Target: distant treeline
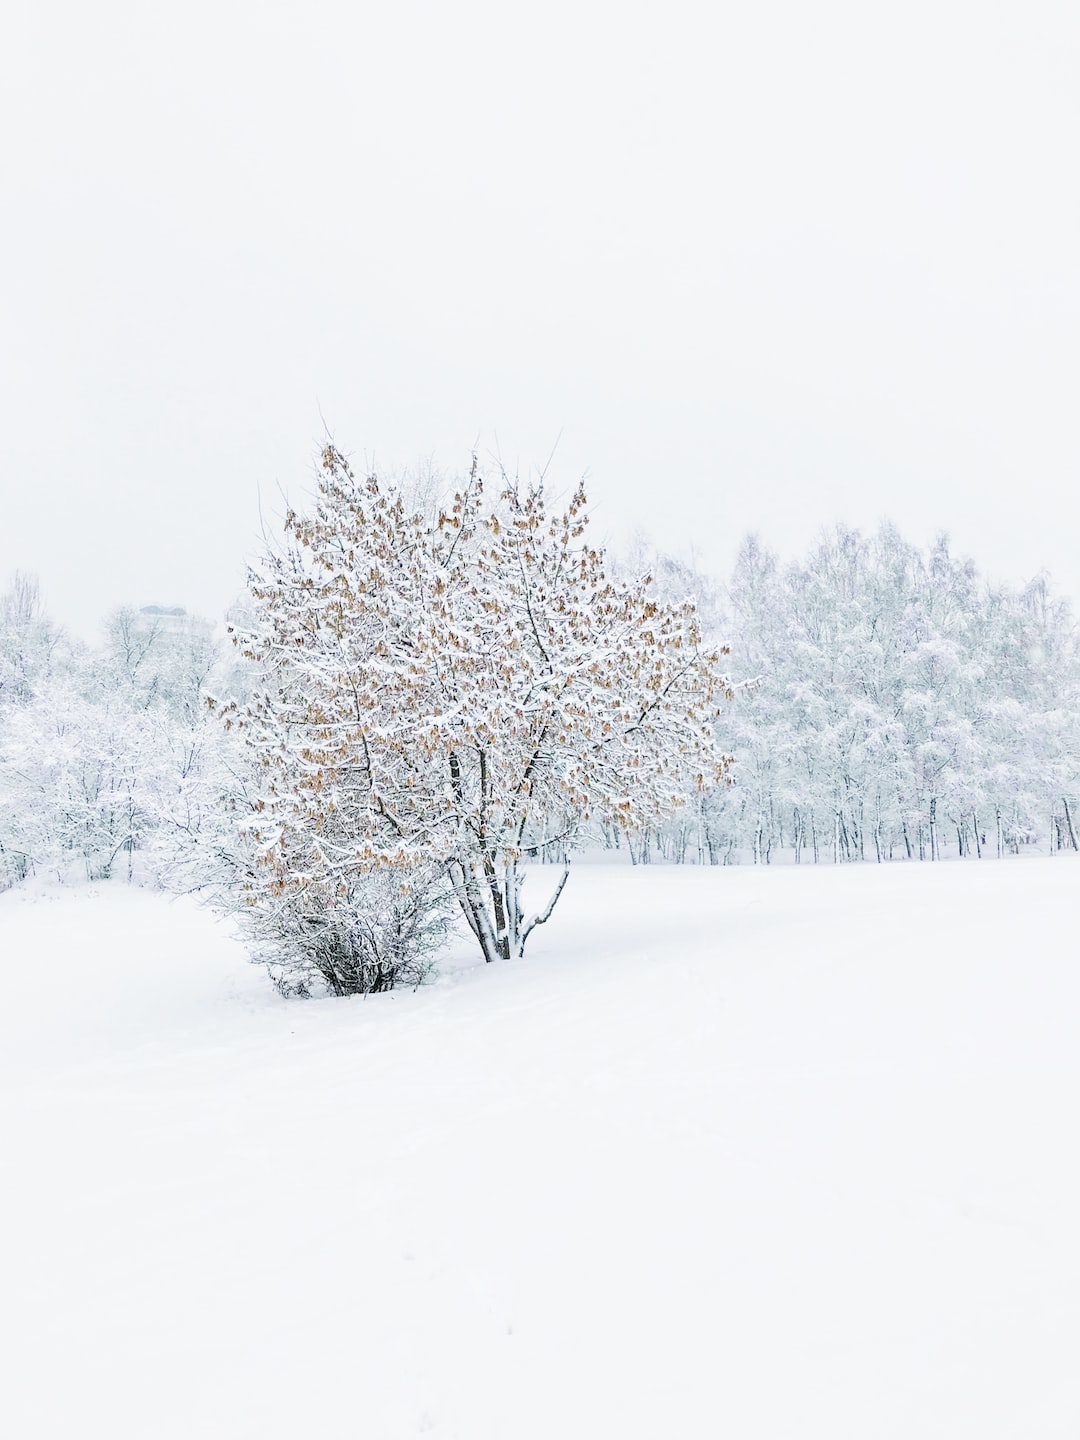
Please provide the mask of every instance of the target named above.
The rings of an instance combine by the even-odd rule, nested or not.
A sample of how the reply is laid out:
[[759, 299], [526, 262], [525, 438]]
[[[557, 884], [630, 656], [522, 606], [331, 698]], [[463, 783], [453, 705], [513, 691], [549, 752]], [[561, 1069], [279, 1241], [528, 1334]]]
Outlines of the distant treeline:
[[954, 556], [945, 537], [921, 551], [886, 524], [872, 537], [837, 526], [800, 562], [784, 565], [754, 536], [744, 542], [728, 587], [711, 585], [668, 558], [652, 556], [658, 587], [669, 593], [692, 587], [713, 635], [729, 644], [737, 697], [719, 724], [722, 743], [735, 758], [730, 787], [689, 803], [676, 820], [640, 842], [636, 857], [713, 862], [836, 862], [1016, 854], [1035, 844], [1049, 851], [1077, 849], [1080, 824], [1080, 647], [1069, 605], [1053, 594], [1045, 575], [1018, 589], [984, 583], [972, 563]]
[[[756, 537], [745, 540], [727, 586], [641, 546], [620, 564], [623, 572], [651, 571], [658, 595], [671, 600], [694, 595], [707, 636], [731, 649], [727, 662], [736, 696], [717, 722], [720, 744], [734, 758], [728, 786], [689, 793], [674, 819], [630, 836], [558, 822], [558, 843], [534, 849], [540, 858], [561, 858], [580, 843], [627, 847], [634, 863], [829, 863], [987, 856], [1077, 848], [1080, 828], [1080, 647], [1070, 609], [1041, 576], [1022, 588], [987, 585], [970, 562], [956, 557], [944, 538], [923, 551], [887, 525], [871, 536], [837, 526], [802, 561], [784, 565]], [[222, 697], [246, 693], [254, 677], [207, 621], [156, 606], [121, 610], [109, 619], [97, 650], [71, 642], [49, 618], [34, 581], [19, 576], [0, 599], [0, 888], [37, 871], [102, 877], [143, 864], [163, 875], [198, 851], [203, 869], [228, 848], [244, 783], [222, 728], [203, 702], [208, 687]]]

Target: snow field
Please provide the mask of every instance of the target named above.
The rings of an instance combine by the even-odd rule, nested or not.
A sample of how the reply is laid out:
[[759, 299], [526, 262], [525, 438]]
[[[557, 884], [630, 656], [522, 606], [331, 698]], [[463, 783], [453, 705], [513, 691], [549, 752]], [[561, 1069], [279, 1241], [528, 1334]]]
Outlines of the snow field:
[[[809, 870], [576, 867], [560, 906], [523, 961], [479, 967], [463, 949], [427, 989], [353, 1001], [281, 1002], [222, 926], [189, 903], [124, 888], [14, 891], [0, 898], [3, 1249], [1, 1434], [23, 1437], [360, 1437], [519, 1440], [732, 1435], [744, 1440], [1074, 1437], [1080, 1427], [1080, 1284], [1076, 921], [1077, 863], [1064, 856], [1041, 860]], [[531, 874], [532, 904], [558, 872]]]

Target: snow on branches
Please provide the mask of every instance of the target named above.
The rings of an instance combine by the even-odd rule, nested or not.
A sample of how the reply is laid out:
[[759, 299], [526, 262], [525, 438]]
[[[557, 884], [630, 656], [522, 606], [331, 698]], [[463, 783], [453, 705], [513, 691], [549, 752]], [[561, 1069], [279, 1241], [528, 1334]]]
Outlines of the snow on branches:
[[569, 838], [586, 821], [631, 830], [658, 823], [694, 795], [722, 783], [728, 761], [715, 750], [714, 722], [729, 689], [718, 652], [703, 648], [693, 603], [669, 605], [653, 597], [649, 582], [615, 583], [606, 572], [603, 552], [588, 542], [585, 491], [579, 486], [563, 511], [550, 512], [542, 484], [524, 489], [503, 475], [490, 495], [476, 463], [457, 493], [427, 513], [410, 506], [400, 487], [357, 476], [331, 445], [324, 450], [313, 509], [286, 517], [286, 544], [249, 576], [254, 618], [236, 643], [267, 674], [267, 688], [227, 713], [259, 760], [266, 783], [249, 831], [261, 861], [254, 885], [281, 895], [314, 886], [344, 895], [357, 872], [393, 871], [407, 891], [413, 875], [436, 866], [447, 879], [487, 960], [521, 954], [531, 928], [547, 919], [551, 906], [527, 918], [521, 906], [522, 855], [543, 841]]

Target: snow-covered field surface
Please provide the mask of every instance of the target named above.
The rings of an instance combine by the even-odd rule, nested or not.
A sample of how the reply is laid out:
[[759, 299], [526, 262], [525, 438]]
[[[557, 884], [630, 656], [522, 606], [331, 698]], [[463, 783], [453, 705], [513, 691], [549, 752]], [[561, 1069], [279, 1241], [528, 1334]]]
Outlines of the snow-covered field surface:
[[1079, 865], [1064, 855], [1050, 860], [769, 870], [576, 867], [560, 907], [524, 961], [485, 968], [459, 957], [430, 988], [362, 1001], [283, 1002], [223, 927], [189, 903], [123, 887], [23, 890], [0, 897], [2, 1132], [0, 1147], [0, 1434], [10, 1437], [161, 1437], [565, 1440], [723, 1436], [738, 1440], [1037, 1440], [1080, 1436], [1080, 1062]]

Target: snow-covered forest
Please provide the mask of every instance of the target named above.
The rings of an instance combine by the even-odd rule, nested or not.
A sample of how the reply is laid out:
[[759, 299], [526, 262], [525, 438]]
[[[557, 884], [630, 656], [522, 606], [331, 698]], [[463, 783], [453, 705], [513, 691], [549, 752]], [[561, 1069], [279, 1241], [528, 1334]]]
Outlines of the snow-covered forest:
[[[826, 861], [909, 859], [1015, 854], [1028, 846], [1077, 849], [1077, 799], [1080, 793], [1080, 656], [1071, 609], [1042, 575], [1020, 589], [984, 582], [972, 561], [954, 556], [945, 537], [921, 551], [886, 524], [871, 537], [836, 526], [804, 560], [784, 566], [754, 537], [744, 541], [731, 581], [717, 596], [715, 627], [731, 640], [734, 672], [748, 683], [720, 724], [722, 742], [736, 758], [731, 787], [717, 791], [704, 807], [703, 840], [710, 859]], [[667, 838], [667, 852], [678, 859], [698, 837], [682, 823]]]
[[[625, 677], [612, 679], [610, 718], [583, 692], [557, 716], [562, 753], [578, 746], [575, 770], [550, 769], [548, 790], [531, 788], [531, 807], [498, 812], [526, 858], [563, 862], [580, 848], [614, 850], [633, 863], [748, 864], [963, 859], [1077, 848], [1080, 804], [1080, 649], [1070, 608], [1042, 575], [1021, 589], [988, 583], [942, 539], [922, 550], [885, 525], [873, 536], [836, 527], [803, 559], [785, 565], [756, 536], [745, 539], [732, 574], [722, 582], [644, 544], [608, 563], [601, 550], [580, 550], [594, 569], [576, 582], [592, 604], [602, 592], [605, 564], [639, 596], [615, 643], [624, 663], [645, 615], [669, 614], [671, 647], [692, 622], [697, 645], [726, 649], [709, 759], [685, 730], [654, 741], [693, 754], [631, 803], [627, 776], [644, 768], [634, 748], [604, 749], [604, 767], [584, 763], [597, 736], [581, 726], [617, 728]], [[333, 708], [334, 660], [317, 659], [298, 670], [289, 584], [311, 616], [316, 603], [295, 549], [278, 555], [274, 595], [264, 569], [226, 626], [153, 605], [109, 616], [97, 648], [75, 643], [53, 624], [34, 580], [17, 575], [0, 601], [0, 887], [36, 874], [145, 877], [168, 887], [250, 891], [252, 816], [267, 809], [266, 766], [308, 767], [321, 790], [328, 770], [298, 758], [303, 716], [265, 689], [277, 644], [309, 703], [321, 683], [318, 720]], [[418, 823], [393, 835], [395, 849], [436, 875], [455, 865], [459, 893], [473, 884], [444, 829], [431, 824], [439, 787], [422, 789], [407, 725], [392, 740], [398, 809], [405, 794]], [[433, 603], [387, 530], [377, 569], [360, 566], [383, 605], [340, 643], [379, 651], [381, 627], [418, 635]], [[445, 513], [442, 536], [485, 619], [484, 645], [508, 656], [529, 627], [507, 588], [507, 555], [462, 547]], [[509, 671], [502, 691], [476, 671], [454, 712], [498, 737], [505, 757], [520, 710]], [[424, 676], [443, 654], [464, 652], [447, 611], [425, 633]], [[465, 914], [483, 943], [487, 924], [504, 936], [517, 892], [510, 878], [489, 918], [476, 902]], [[323, 626], [365, 538], [358, 534], [320, 601]], [[439, 703], [416, 685], [398, 690], [390, 706], [400, 718]], [[584, 497], [578, 495], [559, 549], [584, 545]], [[291, 852], [278, 865], [279, 891], [297, 870], [310, 878], [310, 858]], [[404, 919], [437, 940], [441, 924], [426, 911]], [[543, 600], [549, 607], [570, 581], [552, 571]], [[504, 794], [517, 782], [507, 769], [482, 782]], [[657, 663], [655, 622], [636, 664]], [[324, 513], [324, 541], [340, 548], [342, 535]], [[517, 743], [527, 767], [530, 729], [523, 720]], [[585, 647], [572, 660], [583, 671], [600, 651]], [[368, 862], [388, 854], [385, 834], [367, 852]], [[721, 761], [710, 782], [701, 777], [716, 756]]]
[[35, 580], [19, 575], [0, 601], [0, 885], [6, 887], [36, 873], [95, 880], [136, 873], [165, 882], [168, 859], [178, 855], [182, 840], [196, 833], [216, 799], [222, 753], [216, 728], [208, 722], [204, 692], [215, 673], [229, 674], [229, 656], [213, 623], [157, 607], [121, 609], [106, 621], [103, 641], [96, 649], [70, 639], [51, 622]]
[[[626, 774], [640, 759], [625, 749], [619, 766], [574, 774], [574, 789], [539, 793], [528, 816], [510, 814], [528, 856], [561, 862], [581, 847], [617, 850], [633, 863], [827, 863], [981, 857], [1077, 848], [1080, 804], [1080, 649], [1071, 609], [1042, 575], [1021, 589], [989, 584], [942, 539], [922, 550], [885, 525], [873, 536], [836, 527], [803, 559], [785, 565], [755, 536], [745, 539], [732, 575], [723, 583], [643, 544], [610, 564], [657, 604], [693, 601], [702, 644], [723, 648], [732, 697], [715, 708], [716, 754], [733, 759], [719, 783], [703, 784], [700, 754], [642, 806], [623, 802]], [[265, 666], [241, 655], [226, 631], [244, 632], [250, 656], [258, 602], [248, 596], [225, 626], [153, 605], [109, 616], [96, 649], [71, 641], [52, 621], [34, 580], [19, 575], [0, 600], [0, 886], [9, 886], [34, 873], [141, 876], [185, 888], [237, 881], [236, 835], [265, 802], [263, 778], [221, 712], [237, 714], [265, 678]], [[383, 557], [379, 594], [397, 596], [394, 624], [407, 631], [426, 601]], [[467, 698], [477, 717], [507, 738], [514, 707], [486, 708], [482, 683]], [[482, 605], [494, 606], [505, 579], [471, 557], [465, 578], [480, 585]], [[427, 828], [428, 841], [410, 841], [412, 856], [445, 861], [449, 851]], [[509, 610], [494, 643], [508, 652], [523, 626]], [[428, 636], [432, 658], [460, 643], [446, 626]], [[396, 696], [399, 715], [428, 702], [418, 691]], [[264, 747], [292, 762], [284, 729]], [[604, 557], [594, 550], [594, 594]], [[413, 807], [430, 812], [431, 794]]]

